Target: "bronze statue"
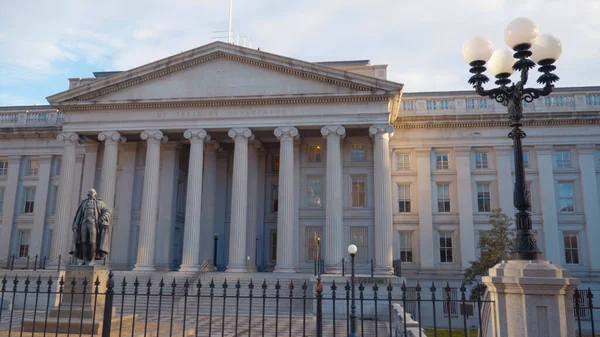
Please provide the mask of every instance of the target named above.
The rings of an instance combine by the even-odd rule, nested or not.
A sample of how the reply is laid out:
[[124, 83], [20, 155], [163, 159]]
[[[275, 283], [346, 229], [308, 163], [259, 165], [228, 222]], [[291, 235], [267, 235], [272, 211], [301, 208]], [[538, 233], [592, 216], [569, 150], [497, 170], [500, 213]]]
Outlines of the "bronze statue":
[[97, 198], [95, 189], [91, 189], [88, 193], [88, 198], [82, 201], [79, 206], [72, 225], [73, 235], [73, 247], [70, 253], [77, 259], [83, 260], [82, 265], [94, 265], [96, 260], [101, 260], [109, 254], [110, 248], [110, 233], [111, 211], [106, 204], [101, 199]]

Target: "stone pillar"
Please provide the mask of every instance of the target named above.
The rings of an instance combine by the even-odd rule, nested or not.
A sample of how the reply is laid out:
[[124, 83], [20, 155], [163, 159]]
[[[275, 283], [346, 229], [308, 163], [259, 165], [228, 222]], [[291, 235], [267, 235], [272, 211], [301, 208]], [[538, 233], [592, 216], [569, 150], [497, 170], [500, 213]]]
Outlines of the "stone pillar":
[[214, 230], [216, 200], [217, 161], [217, 153], [220, 149], [220, 143], [214, 140], [210, 140], [205, 145], [204, 171], [203, 173], [202, 194], [201, 233], [201, 264], [207, 261], [211, 262], [207, 266], [206, 271], [213, 271]]
[[31, 238], [29, 254], [32, 258], [37, 254], [39, 259], [43, 258], [41, 254], [46, 219], [47, 201], [52, 159], [52, 155], [43, 155], [39, 157], [39, 163], [38, 182], [35, 195], [34, 219], [33, 228], [31, 232]]
[[518, 261], [504, 261], [489, 270], [489, 276], [482, 277], [482, 281], [488, 287], [489, 298], [492, 302], [491, 316], [488, 321], [491, 326], [491, 335], [501, 337], [525, 336], [534, 337], [558, 336], [563, 337], [575, 336], [573, 301], [573, 293], [579, 283], [579, 279], [571, 278], [568, 271], [546, 261]]
[[321, 134], [327, 139], [326, 188], [326, 200], [325, 249], [325, 265], [327, 268], [327, 272], [337, 273], [341, 272], [341, 260], [346, 255], [345, 250], [343, 236], [343, 197], [341, 147], [341, 142], [345, 135], [345, 127], [338, 125], [326, 126], [321, 129]]
[[237, 128], [229, 130], [228, 135], [234, 140], [235, 144], [233, 167], [232, 198], [231, 199], [231, 216], [229, 240], [229, 260], [227, 272], [247, 272], [246, 253], [247, 213], [248, 173], [248, 141], [254, 139], [252, 131], [247, 128]]
[[53, 232], [49, 265], [54, 265], [58, 264], [58, 257], [61, 256], [63, 260], [60, 265], [64, 266], [69, 258], [68, 252], [72, 249], [72, 223], [74, 214], [70, 212], [72, 205], [70, 204], [73, 199], [73, 181], [76, 161], [77, 149], [77, 145], [80, 141], [79, 135], [71, 132], [62, 132], [57, 137], [57, 141], [64, 143], [64, 150], [61, 162], [60, 179], [57, 194], [54, 229]]
[[85, 151], [84, 158], [82, 173], [81, 186], [81, 190], [78, 194], [80, 200], [87, 198], [87, 192], [92, 188], [94, 188], [94, 183], [95, 179], [97, 159], [98, 149], [98, 143], [92, 142], [84, 144]]
[[541, 201], [541, 205], [545, 248], [540, 247], [547, 260], [557, 263], [561, 262], [560, 255], [560, 250], [558, 225], [557, 210], [555, 191], [555, 184], [553, 174], [553, 165], [552, 146], [536, 146], [537, 157], [538, 161], [538, 171]]
[[470, 266], [470, 261], [475, 260], [475, 241], [473, 219], [473, 196], [471, 180], [470, 147], [455, 147], [457, 170], [458, 192], [459, 220], [460, 232], [461, 258], [461, 266], [463, 270]]
[[[179, 157], [181, 153], [181, 144], [177, 141], [169, 141], [161, 146], [160, 168], [159, 179], [158, 220], [156, 228], [157, 236], [155, 251], [155, 270], [172, 270], [175, 257], [179, 252], [175, 251], [175, 240], [184, 237], [182, 232], [178, 238], [175, 237], [177, 194], [178, 185]], [[181, 257], [178, 256], [180, 262]]]
[[511, 146], [497, 146], [493, 148], [496, 155], [496, 161], [498, 185], [499, 206], [502, 210], [502, 212], [510, 216], [514, 213], [513, 198], [513, 193], [514, 185], [512, 177], [512, 165], [511, 167], [513, 151]]
[[432, 190], [431, 171], [431, 147], [417, 148], [416, 151], [418, 174], [418, 198], [419, 234], [420, 260], [421, 268], [425, 269], [434, 267], [434, 239], [433, 234], [432, 203], [431, 188]]
[[133, 142], [129, 142], [122, 145], [120, 165], [121, 169], [121, 174], [117, 184], [117, 194], [116, 203], [118, 210], [118, 218], [114, 226], [112, 240], [111, 254], [109, 256], [112, 268], [125, 270], [128, 269], [130, 245], [136, 241], [130, 239], [131, 233], [131, 218], [136, 156], [137, 148], [137, 143]]
[[204, 158], [204, 144], [205, 140], [210, 140], [210, 137], [204, 129], [189, 129], [184, 132], [184, 137], [190, 140], [190, 149], [189, 164], [187, 180], [187, 187], [183, 244], [183, 251], [182, 264], [179, 271], [194, 272], [200, 270], [200, 246], [202, 203], [203, 162]]
[[4, 191], [4, 200], [2, 218], [2, 229], [0, 233], [0, 258], [5, 259], [9, 257], [11, 253], [10, 249], [11, 247], [11, 242], [15, 210], [15, 205], [17, 198], [17, 189], [19, 181], [20, 166], [22, 157], [19, 154], [14, 156], [9, 156], [8, 161], [7, 184]]
[[294, 139], [298, 138], [298, 130], [294, 127], [278, 127], [274, 132], [276, 137], [280, 140], [279, 193], [278, 194], [279, 200], [277, 226], [277, 264], [275, 267], [275, 272], [297, 272], [297, 267], [294, 258], [295, 255], [293, 251], [297, 248], [294, 244], [294, 227], [295, 223], [294, 216], [295, 212], [294, 197], [294, 152], [293, 154]]
[[257, 186], [258, 172], [258, 152], [262, 147], [262, 143], [257, 140], [253, 140], [248, 147], [248, 187], [247, 234], [246, 246], [247, 250], [247, 256], [248, 272], [256, 272], [256, 237], [257, 229], [256, 231], [257, 219], [257, 201], [258, 197], [257, 194], [258, 190]]
[[379, 273], [392, 273], [393, 269], [393, 223], [391, 168], [389, 146], [389, 138], [394, 134], [394, 128], [390, 125], [374, 125], [369, 128], [369, 132], [374, 141], [374, 187], [375, 221], [374, 225], [375, 237], [375, 267]]
[[102, 170], [100, 184], [98, 194], [111, 209], [114, 208], [114, 203], [116, 184], [118, 153], [119, 144], [125, 142], [125, 138], [115, 131], [103, 131], [98, 135], [98, 139], [104, 142], [104, 151], [102, 165]]
[[143, 186], [142, 205], [140, 215], [140, 225], [138, 247], [137, 260], [134, 270], [139, 271], [155, 271], [154, 258], [156, 243], [156, 238], [157, 224], [156, 219], [158, 207], [159, 189], [159, 181], [160, 157], [161, 143], [165, 142], [168, 138], [159, 130], [146, 130], [141, 133], [141, 138], [147, 141]]
[[[581, 173], [581, 182], [583, 193], [583, 198], [586, 226], [586, 231], [585, 235], [587, 242], [588, 253], [587, 256], [592, 257], [600, 257], [600, 246], [596, 241], [600, 236], [600, 226], [598, 226], [598, 219], [600, 219], [600, 211], [599, 207], [600, 203], [598, 193], [596, 169], [596, 147], [592, 144], [587, 145], [578, 145], [579, 165]], [[596, 258], [589, 258], [590, 269], [595, 271], [600, 270], [600, 259]]]
[[301, 140], [299, 139], [294, 141], [294, 187], [295, 185], [294, 194], [294, 247], [297, 247], [293, 250], [294, 256], [293, 260], [295, 265], [298, 266], [301, 261], [299, 256], [303, 256], [304, 251], [304, 247], [300, 246], [299, 221], [300, 188], [300, 150]]

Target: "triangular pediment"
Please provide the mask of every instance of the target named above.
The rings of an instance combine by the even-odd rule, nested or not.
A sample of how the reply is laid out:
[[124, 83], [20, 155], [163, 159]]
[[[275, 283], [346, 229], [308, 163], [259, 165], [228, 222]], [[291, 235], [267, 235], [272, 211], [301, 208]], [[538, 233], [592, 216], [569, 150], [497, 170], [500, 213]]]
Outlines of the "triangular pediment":
[[399, 93], [402, 89], [402, 84], [369, 77], [311, 63], [287, 58], [272, 54], [219, 42], [215, 42], [165, 59], [107, 77], [98, 79], [79, 87], [48, 97], [48, 101], [55, 106], [74, 104], [85, 102], [105, 103], [124, 102], [142, 102], [187, 101], [230, 98], [300, 97], [319, 96], [371, 95], [375, 94], [392, 95]]

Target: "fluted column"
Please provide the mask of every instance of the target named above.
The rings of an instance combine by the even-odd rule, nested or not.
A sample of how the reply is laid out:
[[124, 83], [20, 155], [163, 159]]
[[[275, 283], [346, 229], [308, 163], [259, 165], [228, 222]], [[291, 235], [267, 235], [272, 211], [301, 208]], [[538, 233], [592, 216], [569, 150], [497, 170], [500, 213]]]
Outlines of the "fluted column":
[[137, 260], [134, 270], [145, 271], [154, 271], [155, 267], [154, 255], [156, 246], [156, 237], [157, 223], [156, 219], [158, 208], [160, 155], [161, 143], [166, 142], [168, 138], [159, 130], [146, 130], [141, 133], [141, 138], [147, 141], [143, 186], [142, 203], [140, 217], [138, 249]]
[[17, 198], [22, 155], [8, 156], [8, 163], [7, 182], [4, 188], [4, 200], [2, 218], [2, 226], [0, 226], [0, 259], [8, 259], [12, 252], [10, 251], [14, 219], [15, 219], [15, 205]]
[[64, 150], [61, 162], [60, 180], [57, 193], [57, 201], [55, 213], [55, 221], [53, 233], [50, 258], [52, 264], [58, 264], [57, 260], [60, 254], [64, 260], [68, 260], [68, 254], [72, 245], [72, 238], [71, 229], [73, 216], [70, 212], [71, 206], [70, 202], [73, 198], [73, 183], [75, 167], [77, 145], [80, 139], [78, 134], [70, 132], [64, 132], [57, 135], [57, 140], [63, 143]]
[[116, 183], [117, 169], [118, 151], [119, 143], [126, 142], [125, 138], [121, 136], [119, 132], [113, 131], [103, 131], [98, 135], [98, 139], [104, 142], [104, 151], [100, 184], [98, 194], [110, 208], [114, 208], [114, 202]]
[[559, 236], [556, 198], [555, 191], [555, 181], [553, 171], [553, 165], [552, 146], [541, 145], [543, 146], [536, 146], [538, 170], [538, 175], [540, 190], [543, 227], [544, 237], [544, 248], [540, 247], [544, 255], [545, 259], [554, 263], [560, 263]]
[[326, 187], [326, 213], [325, 236], [325, 264], [327, 268], [327, 272], [332, 272], [336, 273], [341, 271], [341, 261], [344, 256], [343, 233], [343, 206], [342, 202], [343, 198], [342, 177], [341, 146], [341, 142], [345, 134], [345, 127], [338, 125], [336, 126], [326, 126], [321, 129], [321, 133], [327, 140]]
[[190, 141], [190, 151], [187, 186], [184, 233], [183, 242], [183, 251], [182, 264], [179, 271], [189, 271], [191, 272], [200, 270], [200, 253], [202, 201], [203, 168], [204, 154], [204, 144], [205, 140], [210, 140], [210, 137], [204, 129], [189, 129], [184, 132], [184, 137]]
[[251, 141], [248, 147], [248, 185], [247, 234], [246, 246], [249, 259], [247, 262], [249, 272], [254, 272], [257, 270], [256, 265], [256, 239], [257, 211], [258, 167], [258, 152], [262, 147], [262, 143], [256, 139]]
[[228, 134], [235, 142], [233, 169], [231, 216], [229, 243], [229, 260], [227, 272], [247, 272], [246, 253], [247, 213], [248, 203], [247, 204], [248, 183], [248, 142], [254, 138], [252, 131], [247, 128], [236, 128], [229, 130]]
[[214, 236], [215, 209], [217, 170], [217, 153], [220, 149], [220, 144], [215, 140], [211, 140], [205, 143], [204, 171], [203, 174], [202, 194], [201, 233], [201, 262], [210, 261], [206, 269], [208, 271], [213, 270], [213, 262]]
[[[585, 235], [587, 248], [589, 257], [600, 257], [600, 245], [598, 245], [596, 240], [600, 237], [600, 226], [598, 226], [598, 219], [600, 219], [600, 211], [599, 207], [600, 203], [598, 193], [596, 167], [596, 147], [591, 143], [586, 145], [578, 145], [577, 147], [579, 158], [579, 164], [581, 172], [581, 178], [583, 193], [583, 203], [585, 213], [586, 231]], [[589, 258], [590, 269], [594, 271], [600, 270], [600, 259], [596, 258]]]
[[293, 251], [297, 247], [294, 244], [294, 228], [295, 222], [294, 217], [295, 213], [294, 198], [294, 139], [298, 139], [298, 130], [294, 127], [278, 127], [274, 132], [275, 136], [280, 140], [280, 158], [278, 196], [279, 200], [278, 207], [277, 232], [277, 263], [275, 267], [275, 272], [296, 272], [297, 268], [294, 259], [295, 255]]
[[375, 235], [375, 266], [379, 273], [392, 273], [393, 249], [392, 196], [391, 169], [389, 149], [389, 138], [393, 135], [394, 129], [392, 125], [374, 125], [369, 128], [369, 132], [374, 141], [374, 179], [375, 225], [374, 223]]
[[470, 147], [455, 147], [458, 187], [458, 200], [459, 212], [461, 256], [461, 266], [463, 270], [471, 266], [470, 261], [475, 260], [475, 242], [473, 218], [473, 198], [471, 178], [470, 151]]
[[416, 151], [418, 174], [418, 201], [419, 223], [419, 232], [420, 262], [421, 268], [428, 269], [434, 267], [434, 247], [433, 228], [432, 205], [432, 198], [431, 193], [433, 186], [431, 175], [431, 147], [424, 147], [422, 148], [417, 148]]

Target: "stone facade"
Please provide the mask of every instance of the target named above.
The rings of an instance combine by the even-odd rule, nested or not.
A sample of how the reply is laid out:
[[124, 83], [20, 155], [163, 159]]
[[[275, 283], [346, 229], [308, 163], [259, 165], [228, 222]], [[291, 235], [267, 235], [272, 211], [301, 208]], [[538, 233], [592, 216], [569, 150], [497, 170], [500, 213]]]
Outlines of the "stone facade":
[[[67, 255], [71, 221], [78, 201], [91, 186], [97, 188], [100, 196], [115, 208], [111, 265], [115, 269], [193, 271], [211, 265], [216, 234], [218, 265], [234, 271], [312, 272], [317, 250], [314, 237], [323, 237], [322, 255], [329, 271], [339, 271], [349, 243], [359, 246], [358, 262], [364, 269], [372, 258], [378, 273], [391, 273], [393, 260], [402, 259], [403, 274], [412, 286], [418, 280], [461, 280], [460, 272], [478, 255], [477, 239], [487, 228], [488, 211], [499, 207], [512, 214], [512, 152], [505, 107], [469, 92], [405, 93], [401, 84], [359, 74], [383, 69], [314, 64], [217, 42], [129, 71], [85, 81], [85, 86], [72, 83], [70, 90], [48, 97], [49, 106], [0, 108], [0, 169], [1, 209], [0, 260], [13, 255], [48, 256], [49, 264]], [[559, 88], [550, 96], [525, 105], [527, 177], [531, 192], [534, 228], [545, 259], [564, 266], [574, 276], [598, 290], [600, 248], [590, 240], [600, 236], [600, 228], [595, 222], [599, 207], [600, 88]]]

